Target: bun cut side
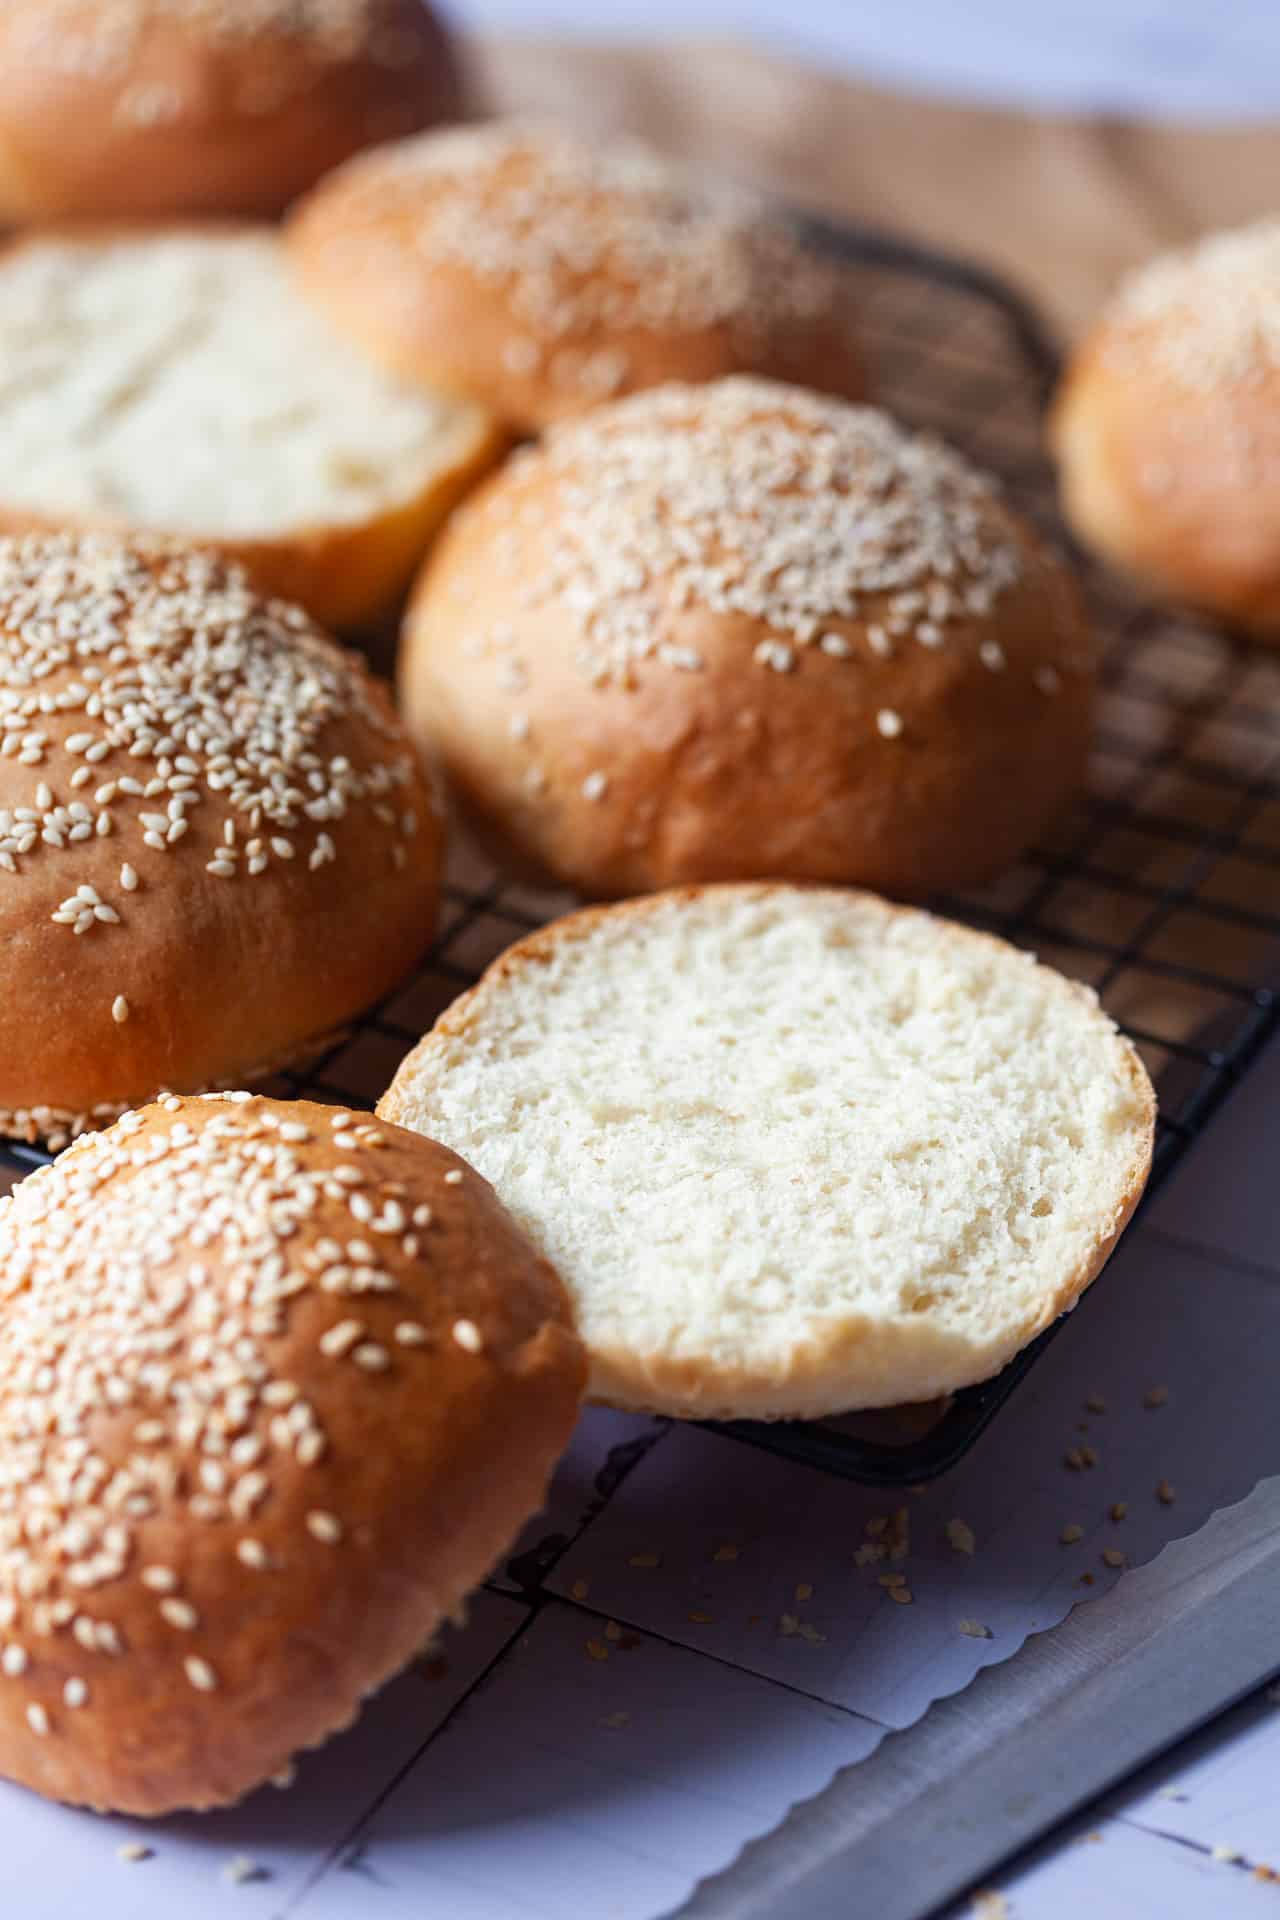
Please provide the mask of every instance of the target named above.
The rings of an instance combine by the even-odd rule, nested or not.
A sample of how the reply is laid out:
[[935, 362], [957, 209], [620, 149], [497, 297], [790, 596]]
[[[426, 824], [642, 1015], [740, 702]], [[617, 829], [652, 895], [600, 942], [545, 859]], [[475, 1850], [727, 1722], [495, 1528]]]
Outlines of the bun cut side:
[[479, 1167], [565, 1279], [591, 1359], [591, 1394], [616, 1405], [698, 1418], [800, 1418], [933, 1399], [990, 1376], [1072, 1304], [1100, 1270], [1138, 1200], [1150, 1167], [1155, 1099], [1139, 1059], [1087, 991], [997, 940], [863, 894], [763, 885], [698, 888], [575, 914], [520, 942], [447, 1012], [402, 1066], [379, 1112], [449, 1143]]

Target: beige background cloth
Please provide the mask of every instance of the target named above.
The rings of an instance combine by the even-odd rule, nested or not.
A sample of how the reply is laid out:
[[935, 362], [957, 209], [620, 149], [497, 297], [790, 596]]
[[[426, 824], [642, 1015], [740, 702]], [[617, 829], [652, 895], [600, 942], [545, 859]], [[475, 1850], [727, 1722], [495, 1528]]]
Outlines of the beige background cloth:
[[750, 179], [815, 210], [844, 214], [980, 258], [1020, 282], [1062, 334], [1080, 331], [1124, 268], [1201, 230], [1280, 211], [1280, 130], [1265, 125], [1226, 130], [1142, 125], [1111, 118], [1083, 120], [975, 108], [877, 91], [836, 74], [790, 64], [747, 43], [695, 40], [623, 48], [493, 37], [473, 43], [473, 66], [481, 92], [499, 110], [549, 113], [592, 130], [639, 133], [701, 166]]

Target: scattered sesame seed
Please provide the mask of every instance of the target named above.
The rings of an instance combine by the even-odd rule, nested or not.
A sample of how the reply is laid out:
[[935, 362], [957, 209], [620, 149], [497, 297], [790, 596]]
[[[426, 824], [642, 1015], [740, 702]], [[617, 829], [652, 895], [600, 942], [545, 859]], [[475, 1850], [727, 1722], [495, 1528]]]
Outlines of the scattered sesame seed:
[[1101, 1557], [1105, 1565], [1111, 1568], [1120, 1568], [1126, 1564], [1126, 1556], [1120, 1549], [1109, 1548], [1103, 1550]]
[[251, 1858], [246, 1856], [236, 1856], [223, 1868], [223, 1877], [234, 1884], [241, 1884], [265, 1879], [269, 1877], [267, 1870]]
[[1218, 1844], [1211, 1847], [1210, 1856], [1216, 1863], [1233, 1864], [1239, 1862], [1243, 1857], [1239, 1850], [1228, 1845]]
[[991, 1629], [974, 1619], [966, 1618], [960, 1620], [957, 1624], [958, 1630], [963, 1636], [979, 1639], [988, 1639], [992, 1637]]
[[888, 1598], [895, 1603], [901, 1605], [911, 1604], [913, 1600], [913, 1595], [910, 1589], [905, 1586], [898, 1586], [888, 1590]]
[[355, 1319], [346, 1319], [329, 1328], [320, 1338], [318, 1345], [320, 1350], [326, 1357], [339, 1358], [343, 1356], [363, 1339], [366, 1330], [364, 1324]]
[[126, 996], [118, 995], [113, 1002], [111, 1010], [113, 1021], [117, 1024], [124, 1024], [130, 1018], [130, 1006]]
[[268, 1551], [262, 1543], [254, 1538], [246, 1537], [238, 1541], [236, 1548], [237, 1558], [246, 1566], [254, 1570], [266, 1570], [270, 1563]]
[[1109, 1508], [1109, 1517], [1114, 1522], [1121, 1522], [1127, 1517], [1128, 1507], [1127, 1502], [1116, 1502]]
[[187, 1631], [194, 1630], [199, 1624], [199, 1616], [197, 1610], [189, 1603], [179, 1598], [171, 1597], [160, 1600], [159, 1611], [166, 1622], [177, 1629]]
[[64, 1704], [70, 1709], [74, 1710], [82, 1707], [87, 1703], [89, 1692], [86, 1682], [78, 1676], [70, 1676], [64, 1684], [63, 1691]]
[[455, 1186], [462, 1184], [464, 1177], [463, 1173], [460, 1169], [454, 1168], [447, 1171], [443, 1177], [444, 1185]]
[[895, 710], [886, 708], [879, 711], [876, 717], [876, 726], [881, 736], [887, 739], [894, 739], [901, 736], [904, 724], [901, 717]]
[[154, 1857], [154, 1849], [140, 1842], [129, 1842], [121, 1845], [117, 1848], [117, 1857], [123, 1862], [132, 1864], [143, 1862]]
[[479, 1329], [470, 1319], [460, 1319], [454, 1322], [452, 1329], [452, 1338], [459, 1347], [472, 1354], [477, 1354], [483, 1349], [483, 1339]]
[[46, 1709], [39, 1702], [30, 1702], [26, 1708], [26, 1718], [32, 1732], [40, 1737], [48, 1736], [51, 1730], [51, 1723]]
[[216, 1672], [206, 1660], [196, 1656], [188, 1656], [184, 1661], [184, 1669], [188, 1680], [192, 1687], [199, 1691], [210, 1692], [216, 1690], [218, 1683]]
[[390, 1364], [390, 1356], [386, 1348], [375, 1342], [363, 1342], [354, 1348], [351, 1356], [354, 1362], [364, 1370], [373, 1372], [386, 1370]]
[[143, 1585], [156, 1593], [173, 1593], [179, 1584], [177, 1574], [170, 1568], [154, 1564], [143, 1569], [139, 1577]]
[[119, 877], [122, 890], [132, 893], [138, 889], [139, 881], [136, 871], [130, 863], [124, 863], [121, 868]]
[[308, 1513], [306, 1517], [307, 1529], [317, 1540], [327, 1544], [336, 1544], [342, 1539], [343, 1531], [340, 1521], [331, 1513], [319, 1509]]
[[947, 1539], [953, 1550], [963, 1555], [972, 1556], [976, 1549], [976, 1538], [971, 1527], [961, 1519], [952, 1519], [947, 1522], [945, 1531]]
[[582, 795], [589, 802], [597, 802], [603, 799], [607, 793], [609, 782], [607, 774], [600, 770], [594, 770], [585, 777], [582, 783]]

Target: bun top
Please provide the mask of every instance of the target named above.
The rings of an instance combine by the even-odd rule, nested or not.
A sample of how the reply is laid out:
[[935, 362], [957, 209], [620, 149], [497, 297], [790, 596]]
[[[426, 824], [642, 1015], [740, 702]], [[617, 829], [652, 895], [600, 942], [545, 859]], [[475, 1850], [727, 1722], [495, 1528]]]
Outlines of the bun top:
[[1280, 220], [1267, 220], [1239, 230], [1210, 235], [1190, 247], [1161, 256], [1127, 278], [1104, 318], [1102, 334], [1107, 362], [1134, 371], [1156, 370], [1174, 385], [1200, 392], [1226, 388], [1255, 388], [1280, 371]]
[[[541, 445], [521, 451], [459, 517], [461, 526], [487, 525], [495, 577], [509, 576], [521, 610], [556, 603], [576, 624], [578, 662], [589, 681], [625, 683], [635, 665], [650, 658], [695, 673], [703, 662], [680, 645], [673, 630], [682, 616], [745, 617], [759, 629], [754, 665], [789, 674], [807, 648], [841, 660], [860, 653], [882, 661], [913, 645], [933, 652], [947, 647], [951, 632], [990, 616], [1027, 568], [1026, 540], [988, 477], [942, 443], [908, 432], [880, 410], [849, 405], [777, 383], [741, 377], [702, 387], [667, 387], [632, 397], [554, 430]], [[982, 663], [994, 674], [1006, 663], [994, 639], [982, 649]], [[829, 623], [853, 622], [858, 633], [833, 632]], [[1047, 667], [1042, 691], [1056, 690]]]
[[[429, 369], [535, 424], [667, 378], [711, 378], [738, 370], [755, 370], [849, 388], [855, 379], [840, 307], [844, 278], [805, 248], [749, 193], [694, 184], [681, 168], [636, 142], [595, 149], [556, 129], [498, 122], [419, 137], [364, 155], [324, 182], [294, 221], [294, 252], [312, 291], [404, 373], [425, 375]], [[450, 289], [468, 289], [473, 339], [445, 337], [443, 315]], [[390, 314], [358, 313], [375, 288]], [[477, 331], [493, 364], [481, 365]]]
[[146, 1812], [236, 1798], [351, 1717], [361, 1697], [413, 1654], [488, 1568], [534, 1506], [575, 1417], [584, 1368], [558, 1279], [508, 1219], [487, 1184], [448, 1151], [360, 1115], [233, 1094], [163, 1102], [79, 1143], [0, 1202], [0, 1770], [59, 1797]]
[[441, 830], [428, 786], [387, 694], [357, 655], [344, 653], [297, 607], [259, 595], [239, 568], [212, 555], [161, 541], [64, 534], [0, 539], [0, 950], [6, 954], [7, 1015], [0, 1038], [0, 1130], [56, 1134], [83, 1129], [90, 1111], [150, 1098], [161, 1086], [200, 1087], [248, 1077], [340, 1025], [397, 981], [430, 937]]
[[361, 146], [407, 133], [458, 112], [459, 81], [446, 38], [424, 0], [8, 0], [0, 13], [0, 210], [15, 220], [87, 215], [134, 217], [169, 212], [272, 213]]

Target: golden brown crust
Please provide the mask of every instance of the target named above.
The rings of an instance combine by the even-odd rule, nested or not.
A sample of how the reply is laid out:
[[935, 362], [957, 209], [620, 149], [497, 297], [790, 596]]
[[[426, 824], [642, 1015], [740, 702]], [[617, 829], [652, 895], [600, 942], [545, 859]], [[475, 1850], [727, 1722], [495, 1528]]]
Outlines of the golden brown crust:
[[343, 4], [237, 4], [237, 0], [10, 0], [0, 11], [0, 221], [23, 222], [70, 216], [144, 218], [180, 214], [273, 215], [351, 153], [458, 115], [462, 92], [451, 43], [423, 0], [343, 0]]
[[[0, 1030], [0, 1128], [22, 1134], [78, 1132], [95, 1109], [236, 1080], [338, 1028], [399, 981], [430, 941], [437, 905], [444, 830], [388, 695], [356, 654], [344, 654], [294, 610], [260, 599], [214, 557], [93, 537], [0, 542], [0, 937], [6, 960], [6, 1017]], [[94, 649], [60, 663], [31, 653], [33, 625], [49, 614], [91, 632], [101, 600], [85, 583], [95, 567], [141, 612], [122, 660], [109, 665]], [[133, 719], [126, 690], [147, 659], [156, 689]], [[41, 575], [55, 583], [34, 615], [23, 609], [24, 581]], [[159, 716], [169, 697], [180, 732], [164, 752]], [[180, 556], [174, 589], [155, 588], [172, 553]], [[54, 713], [27, 711], [44, 694], [64, 700]], [[97, 672], [96, 699], [85, 690], [84, 671]], [[258, 804], [273, 787], [294, 798]], [[223, 635], [230, 660], [214, 658]], [[267, 731], [273, 709], [283, 731]]]
[[336, 172], [294, 213], [285, 236], [300, 283], [311, 299], [380, 363], [402, 378], [476, 399], [519, 431], [534, 431], [607, 399], [674, 380], [700, 382], [747, 370], [857, 398], [866, 387], [850, 331], [851, 289], [841, 272], [805, 252], [756, 209], [718, 212], [654, 156], [621, 148], [594, 154], [562, 133], [499, 125], [392, 145]]
[[1050, 424], [1051, 445], [1058, 461], [1064, 514], [1081, 540], [1142, 586], [1225, 619], [1261, 640], [1280, 641], [1280, 371], [1273, 369], [1255, 380], [1209, 387], [1189, 387], [1150, 365], [1117, 362], [1105, 322], [1074, 358], [1055, 401]]
[[[129, 535], [141, 532], [194, 541], [249, 569], [262, 591], [303, 605], [319, 624], [348, 634], [369, 634], [396, 611], [433, 538], [451, 512], [501, 458], [510, 441], [490, 413], [468, 406], [460, 407], [433, 447], [433, 465], [416, 494], [384, 505], [366, 520], [295, 526], [280, 533], [251, 539], [160, 527], [141, 528], [120, 517], [64, 511], [55, 515], [5, 502], [0, 480], [0, 536], [73, 529]], [[0, 266], [26, 249], [38, 249], [58, 241], [97, 248], [138, 242], [140, 231], [125, 224], [70, 220], [0, 244]], [[147, 237], [153, 240], [252, 237], [268, 230], [253, 225], [212, 219], [188, 226], [168, 224], [147, 227]]]
[[[1018, 575], [982, 613], [959, 612], [947, 623], [943, 645], [905, 631], [884, 654], [892, 591], [859, 592], [856, 613], [822, 613], [811, 643], [799, 646], [764, 617], [675, 592], [655, 571], [643, 590], [658, 608], [644, 656], [602, 679], [594, 651], [585, 662], [576, 582], [538, 594], [583, 523], [577, 499], [604, 485], [592, 452], [559, 463], [554, 438], [547, 451], [523, 455], [488, 482], [447, 528], [415, 590], [405, 622], [399, 671], [400, 698], [411, 732], [441, 763], [463, 810], [484, 840], [517, 869], [604, 899], [696, 881], [771, 877], [854, 883], [909, 899], [983, 883], [1012, 860], [1051, 820], [1083, 777], [1092, 699], [1092, 654], [1072, 581], [1019, 518], [990, 496], [976, 508], [986, 545], [1016, 556]], [[673, 466], [688, 423], [675, 422], [669, 435]]]
[[[757, 1367], [734, 1366], [723, 1352], [712, 1358], [667, 1352], [638, 1353], [630, 1347], [596, 1339], [590, 1347], [590, 1399], [630, 1410], [701, 1419], [813, 1419], [851, 1410], [927, 1402], [993, 1376], [1018, 1352], [1073, 1306], [1103, 1268], [1142, 1197], [1151, 1169], [1157, 1107], [1155, 1093], [1140, 1057], [1126, 1036], [1114, 1033], [1116, 1072], [1127, 1080], [1140, 1110], [1135, 1147], [1114, 1208], [1101, 1222], [1089, 1253], [1001, 1344], [957, 1338], [924, 1314], [891, 1323], [853, 1311], [828, 1319], [814, 1337], [782, 1354], [766, 1380]], [[487, 1007], [523, 975], [551, 964], [569, 943], [588, 938], [603, 922], [641, 923], [670, 904], [786, 893], [786, 888], [763, 884], [682, 887], [641, 899], [579, 909], [528, 935], [498, 956], [475, 986], [451, 1003], [401, 1066], [377, 1107], [379, 1117], [406, 1127], [415, 1125], [435, 1075], [448, 1072], [443, 1057], [452, 1041], [467, 1042]], [[987, 947], [1008, 959], [1009, 943], [968, 927], [938, 919], [937, 937]], [[1097, 1006], [1092, 991], [1047, 968], [1039, 969], [1044, 991]], [[859, 892], [842, 892], [842, 902], [890, 919], [912, 910]]]
[[[544, 1495], [547, 1478], [572, 1429], [586, 1369], [562, 1288], [479, 1176], [441, 1146], [322, 1107], [242, 1099], [169, 1101], [83, 1142], [0, 1207], [6, 1311], [0, 1331], [0, 1430], [29, 1462], [28, 1499], [46, 1487], [68, 1530], [60, 1545], [10, 1529], [0, 1545], [4, 1677], [0, 1679], [0, 1772], [54, 1798], [146, 1815], [234, 1801], [353, 1718], [363, 1697], [410, 1659], [485, 1574]], [[60, 1434], [29, 1444], [31, 1414], [57, 1401]], [[139, 1336], [163, 1323], [150, 1381], [141, 1378]], [[113, 1317], [109, 1292], [129, 1284], [130, 1315]], [[94, 1367], [112, 1371], [112, 1394], [89, 1392]], [[78, 1445], [76, 1492], [61, 1476]], [[53, 1385], [37, 1373], [44, 1353], [59, 1371]], [[372, 1241], [361, 1261], [340, 1249]]]

